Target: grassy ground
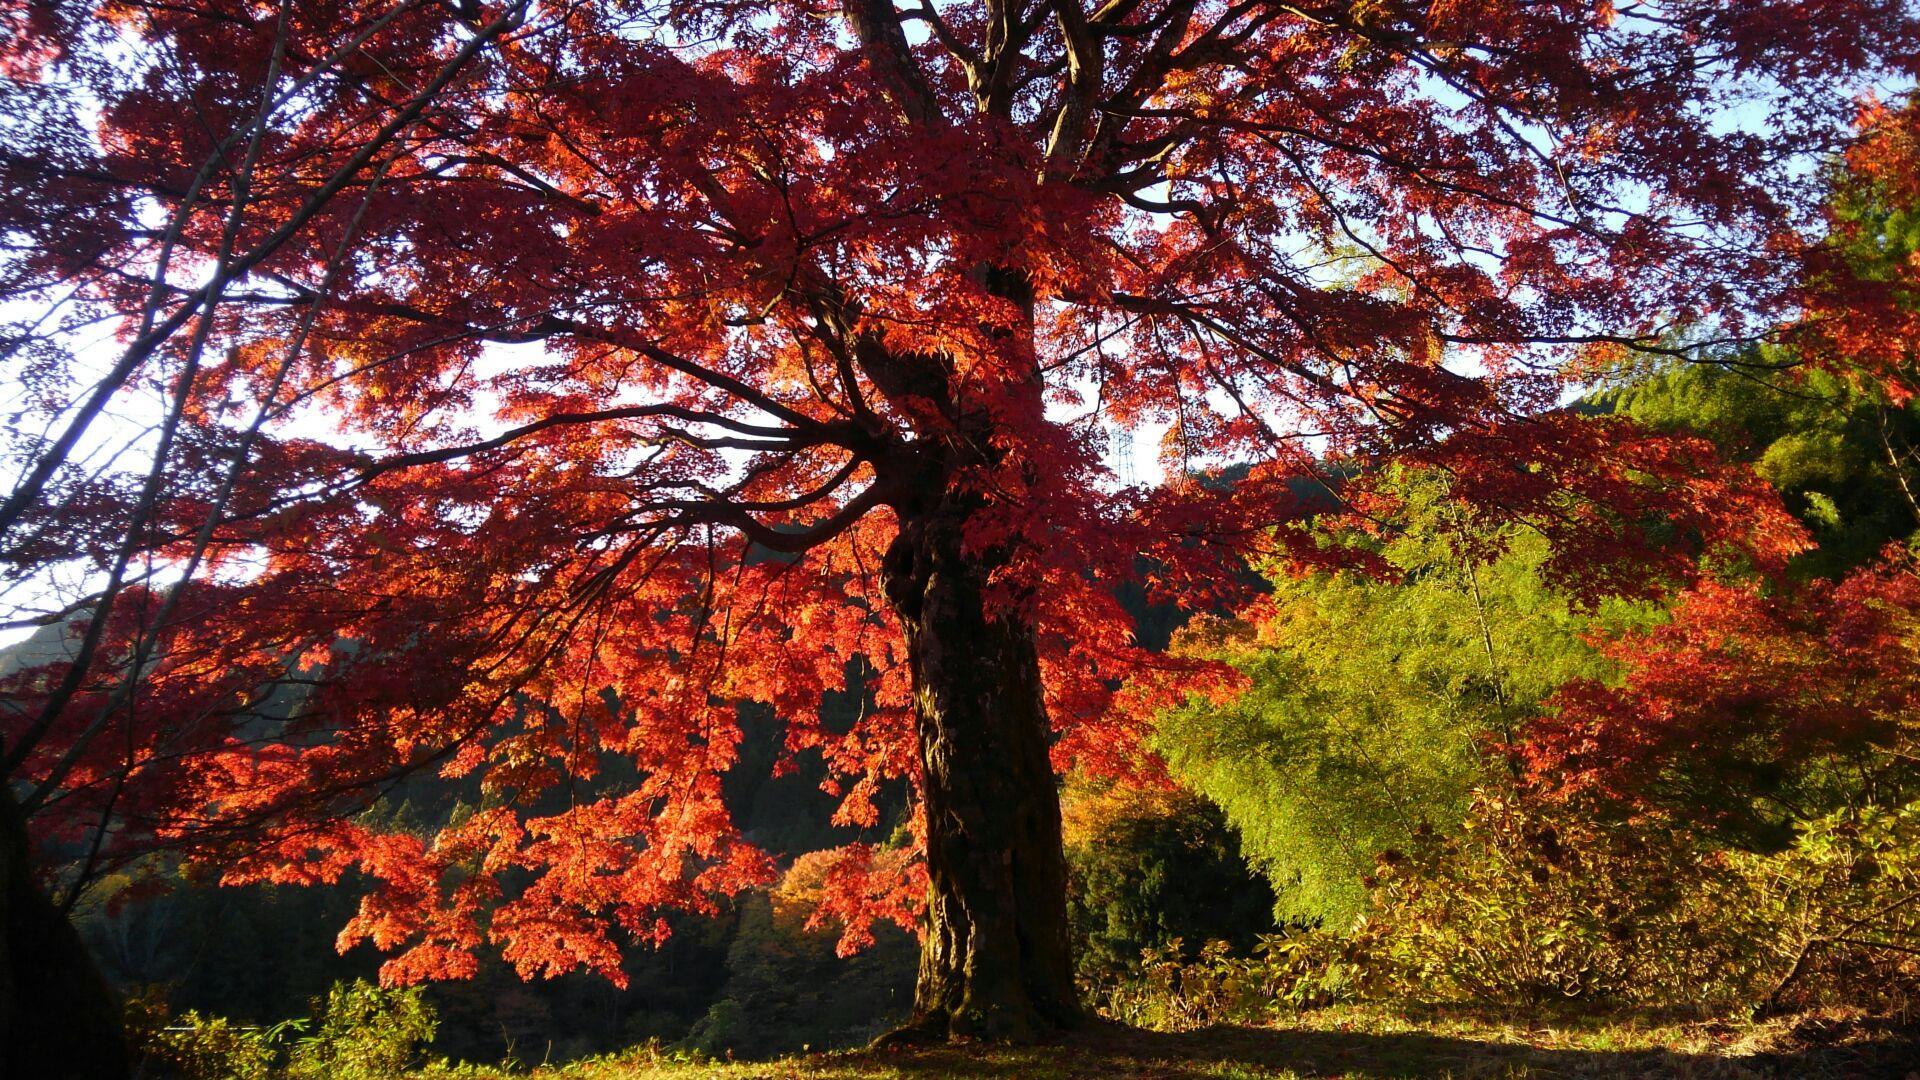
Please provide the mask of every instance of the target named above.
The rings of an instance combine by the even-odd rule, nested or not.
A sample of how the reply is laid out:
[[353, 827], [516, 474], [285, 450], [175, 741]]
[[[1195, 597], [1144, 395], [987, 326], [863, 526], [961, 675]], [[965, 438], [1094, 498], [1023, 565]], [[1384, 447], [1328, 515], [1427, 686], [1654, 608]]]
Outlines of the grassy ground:
[[[772, 1062], [700, 1062], [649, 1049], [532, 1073], [542, 1080], [928, 1080], [947, 1077], [1040, 1080], [1196, 1080], [1200, 1078], [1572, 1077], [1807, 1078], [1920, 1080], [1920, 1029], [1880, 1019], [1836, 1014], [1797, 1017], [1760, 1024], [1666, 1023], [1643, 1019], [1568, 1016], [1521, 1018], [1482, 1013], [1343, 1009], [1313, 1013], [1288, 1026], [1214, 1029], [1172, 1035], [1108, 1027], [1084, 1032], [1052, 1044], [1020, 1049], [956, 1047], [805, 1055]], [[503, 1075], [481, 1071], [474, 1078]]]

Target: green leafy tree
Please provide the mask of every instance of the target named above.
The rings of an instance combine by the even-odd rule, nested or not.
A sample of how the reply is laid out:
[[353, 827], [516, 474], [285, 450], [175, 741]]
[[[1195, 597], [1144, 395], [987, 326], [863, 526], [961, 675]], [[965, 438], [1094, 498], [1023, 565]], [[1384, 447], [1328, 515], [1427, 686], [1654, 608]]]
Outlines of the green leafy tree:
[[822, 926], [815, 919], [833, 862], [817, 853], [797, 858], [775, 890], [751, 892], [740, 904], [736, 929], [726, 959], [727, 978], [717, 999], [686, 1036], [684, 1045], [707, 1054], [759, 1058], [792, 1052], [863, 1044], [899, 1021], [911, 1004], [917, 947], [913, 936], [884, 921], [871, 925], [872, 946], [844, 956], [837, 947], [841, 935], [830, 921]]
[[1915, 410], [1915, 316], [1920, 310], [1920, 197], [1913, 164], [1920, 141], [1920, 105], [1911, 101], [1866, 123], [1867, 134], [1829, 177], [1828, 236], [1809, 263], [1807, 320], [1782, 330], [1781, 341], [1728, 350], [1712, 365], [1655, 362], [1620, 374], [1615, 387], [1595, 395], [1593, 405], [1622, 413], [1656, 429], [1685, 430], [1706, 436], [1731, 460], [1747, 462], [1776, 487], [1813, 534], [1817, 546], [1798, 559], [1799, 571], [1833, 578], [1871, 561], [1887, 543], [1910, 539], [1920, 526], [1920, 411]]
[[1507, 775], [1506, 747], [1543, 698], [1568, 678], [1604, 676], [1606, 667], [1582, 639], [1591, 628], [1647, 621], [1652, 609], [1615, 600], [1584, 610], [1542, 581], [1549, 545], [1538, 535], [1513, 526], [1488, 531], [1464, 523], [1438, 477], [1403, 476], [1391, 536], [1352, 540], [1369, 545], [1399, 574], [1395, 581], [1342, 573], [1295, 577], [1276, 567], [1269, 601], [1240, 620], [1203, 620], [1185, 634], [1184, 648], [1227, 659], [1249, 679], [1246, 691], [1225, 705], [1196, 700], [1161, 717], [1155, 743], [1181, 779], [1220, 805], [1242, 836], [1246, 854], [1267, 872], [1277, 892], [1277, 915], [1347, 921], [1366, 907], [1365, 877], [1382, 851], [1405, 847], [1420, 832], [1456, 828], [1476, 786]]
[[1660, 367], [1596, 398], [1598, 403], [1656, 428], [1692, 431], [1712, 439], [1726, 458], [1749, 463], [1780, 491], [1789, 506], [1811, 530], [1817, 545], [1797, 559], [1797, 571], [1831, 577], [1871, 560], [1887, 543], [1910, 538], [1920, 525], [1920, 416], [1909, 403], [1897, 403], [1884, 388], [1838, 371], [1801, 366], [1791, 349], [1764, 345], [1733, 357], [1723, 366], [1673, 365]]
[[1221, 941], [1238, 953], [1251, 950], [1260, 935], [1273, 930], [1274, 897], [1264, 877], [1248, 868], [1236, 836], [1217, 806], [1192, 792], [1095, 783], [1077, 777], [1069, 783], [1064, 801], [1066, 851], [1070, 868], [1069, 905], [1082, 987], [1097, 995], [1140, 963], [1145, 952], [1166, 950], [1189, 955], [1210, 941]]

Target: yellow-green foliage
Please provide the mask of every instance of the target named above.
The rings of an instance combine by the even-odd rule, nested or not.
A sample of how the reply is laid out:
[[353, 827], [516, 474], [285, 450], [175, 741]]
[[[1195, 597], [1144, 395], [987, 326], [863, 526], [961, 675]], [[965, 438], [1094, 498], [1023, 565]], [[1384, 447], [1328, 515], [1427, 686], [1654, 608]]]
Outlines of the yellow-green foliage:
[[1830, 576], [1872, 558], [1885, 544], [1911, 536], [1916, 526], [1915, 492], [1919, 487], [1920, 414], [1910, 405], [1894, 405], [1883, 391], [1842, 374], [1802, 367], [1792, 350], [1764, 345], [1728, 358], [1730, 366], [1669, 365], [1638, 374], [1629, 385], [1599, 395], [1597, 403], [1657, 429], [1695, 432], [1709, 437], [1728, 460], [1747, 462], [1780, 491], [1787, 504], [1812, 531], [1818, 546], [1795, 560], [1801, 571]]
[[335, 983], [321, 1009], [313, 1033], [294, 1044], [287, 1072], [288, 1080], [375, 1080], [396, 1075], [415, 1062], [419, 1047], [431, 1039], [436, 1027], [435, 1015], [417, 987], [386, 991], [361, 979], [348, 983]]
[[234, 1025], [224, 1018], [203, 1016], [190, 1010], [157, 1030], [134, 1033], [143, 1039], [143, 1065], [148, 1072], [181, 1080], [270, 1080], [275, 1076], [274, 1064], [279, 1054], [269, 1031]]
[[1724, 1010], [1844, 1004], [1905, 1007], [1920, 984], [1920, 902], [1920, 805], [1861, 806], [1802, 823], [1792, 846], [1772, 854], [1717, 848], [1685, 832], [1652, 825], [1602, 823], [1573, 814], [1547, 816], [1501, 798], [1483, 797], [1459, 838], [1422, 844], [1380, 872], [1375, 913], [1356, 932], [1382, 976], [1400, 988], [1447, 1000], [1507, 1003], [1579, 1000]]
[[1221, 1023], [1282, 1021], [1304, 1008], [1364, 1002], [1418, 1002], [1535, 1008], [1578, 1003], [1581, 1008], [1645, 1007], [1720, 1015], [1793, 1008], [1859, 1006], [1902, 1012], [1920, 996], [1920, 804], [1859, 807], [1805, 822], [1790, 847], [1770, 854], [1715, 848], [1684, 832], [1652, 824], [1603, 823], [1578, 814], [1553, 814], [1506, 795], [1480, 794], [1457, 836], [1427, 835], [1379, 862], [1369, 914], [1349, 928], [1274, 934], [1248, 956], [1211, 943], [1190, 959], [1171, 949], [1148, 955], [1128, 979], [1108, 988], [1099, 1003], [1111, 1018], [1165, 1030], [1188, 1030]]
[[266, 1028], [237, 1025], [224, 1018], [204, 1016], [192, 1010], [171, 1018], [156, 997], [139, 998], [129, 1006], [128, 1025], [138, 1046], [143, 1074], [179, 1080], [391, 1080], [420, 1062], [420, 1048], [434, 1036], [436, 1017], [419, 988], [384, 990], [363, 980], [335, 983], [325, 1000], [314, 1001], [314, 1018], [290, 1020]]
[[1189, 635], [1187, 647], [1225, 657], [1251, 679], [1250, 690], [1224, 707], [1195, 702], [1162, 718], [1155, 743], [1182, 779], [1222, 806], [1242, 836], [1246, 854], [1267, 870], [1279, 896], [1277, 915], [1347, 922], [1366, 907], [1365, 876], [1381, 851], [1406, 846], [1423, 827], [1448, 832], [1463, 818], [1473, 788], [1506, 768], [1502, 749], [1550, 691], [1571, 677], [1604, 675], [1603, 666], [1580, 636], [1597, 625], [1650, 618], [1647, 611], [1621, 604], [1584, 614], [1542, 585], [1538, 571], [1548, 552], [1538, 536], [1514, 528], [1498, 535], [1466, 535], [1450, 518], [1443, 491], [1433, 481], [1407, 481], [1403, 532], [1380, 549], [1405, 580], [1389, 583], [1348, 574], [1274, 575], [1273, 617], [1257, 627], [1242, 625]]

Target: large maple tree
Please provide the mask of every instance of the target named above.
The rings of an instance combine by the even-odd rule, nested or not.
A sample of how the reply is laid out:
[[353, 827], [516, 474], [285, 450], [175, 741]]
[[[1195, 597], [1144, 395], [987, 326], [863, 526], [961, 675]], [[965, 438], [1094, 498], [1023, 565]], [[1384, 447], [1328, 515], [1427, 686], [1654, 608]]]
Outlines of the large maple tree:
[[[1, 759], [19, 824], [66, 867], [42, 920], [101, 872], [162, 851], [220, 866], [228, 881], [368, 881], [346, 940], [396, 950], [389, 978], [459, 977], [491, 946], [530, 976], [588, 966], [618, 979], [618, 944], [771, 878], [776, 866], [733, 827], [719, 779], [736, 762], [741, 701], [772, 705], [790, 754], [820, 753], [844, 796], [842, 821], [872, 824], [883, 785], [912, 786], [914, 851], [846, 848], [824, 879], [853, 944], [877, 915], [919, 926], [925, 942], [913, 1028], [1019, 1038], [1074, 1020], [1055, 771], [1144, 769], [1134, 717], [1217, 676], [1141, 649], [1114, 589], [1144, 575], [1191, 606], [1224, 601], [1263, 552], [1333, 559], [1299, 523], [1336, 467], [1344, 512], [1365, 520], [1370, 470], [1400, 460], [1446, 471], [1461, 503], [1550, 531], [1563, 578], [1618, 588], [1723, 538], [1776, 558], [1798, 541], [1763, 489], [1687, 441], [1557, 409], [1568, 388], [1621, 349], [1678, 350], [1761, 333], [1795, 310], [1798, 259], [1819, 224], [1817, 159], [1842, 147], [1875, 80], [1910, 78], [1920, 54], [1915, 13], [1898, 0], [1300, 0], [840, 0], [834, 3], [344, 0], [51, 0], [10, 6], [0, 29], [8, 80], [0, 152], [15, 485], [0, 514], [16, 620], [70, 627], [61, 655], [10, 678]], [[475, 781], [481, 805], [430, 836], [375, 828], [352, 812], [422, 771]], [[1163, 430], [1163, 484], [1119, 484], [1108, 443], [1130, 430]], [[820, 722], [822, 695], [844, 689], [865, 703], [850, 729]], [[1202, 481], [1232, 462], [1250, 466], [1234, 485]]]

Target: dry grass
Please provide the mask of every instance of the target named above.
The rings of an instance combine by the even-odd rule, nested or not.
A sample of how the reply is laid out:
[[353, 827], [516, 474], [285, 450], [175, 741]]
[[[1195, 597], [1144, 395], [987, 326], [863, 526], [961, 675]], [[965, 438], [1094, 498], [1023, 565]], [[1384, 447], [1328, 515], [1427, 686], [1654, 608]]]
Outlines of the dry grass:
[[[1753, 1024], [1662, 1021], [1656, 1018], [1559, 1014], [1497, 1014], [1456, 1010], [1359, 1008], [1318, 1011], [1282, 1027], [1212, 1029], [1171, 1035], [1103, 1026], [1050, 1044], [1021, 1048], [961, 1047], [813, 1054], [766, 1062], [706, 1062], [651, 1048], [531, 1073], [541, 1080], [927, 1080], [944, 1077], [1037, 1080], [1196, 1080], [1206, 1078], [1432, 1077], [1436, 1078], [1665, 1077], [1707, 1080], [1772, 1078], [1920, 1080], [1920, 1028], [1880, 1018], [1841, 1013], [1816, 1014]], [[420, 1078], [462, 1076], [477, 1080], [508, 1075], [488, 1069], [428, 1070]]]

